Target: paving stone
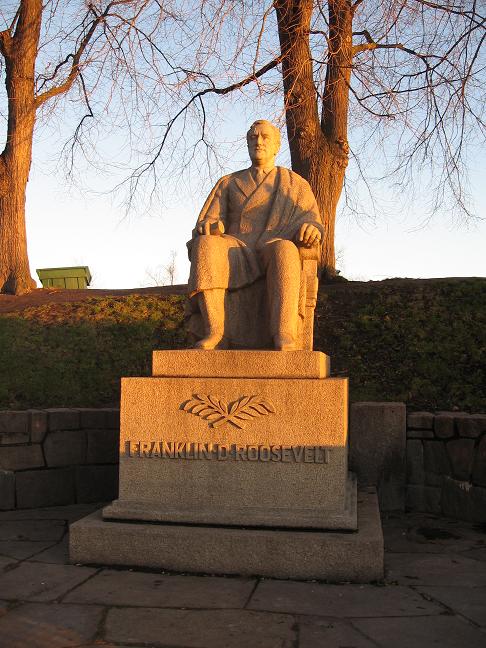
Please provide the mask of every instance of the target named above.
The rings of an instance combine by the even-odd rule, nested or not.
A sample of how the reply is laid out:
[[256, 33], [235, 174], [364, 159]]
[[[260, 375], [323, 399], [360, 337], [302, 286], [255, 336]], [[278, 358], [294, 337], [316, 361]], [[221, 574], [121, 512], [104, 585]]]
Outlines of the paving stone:
[[66, 526], [63, 520], [2, 520], [0, 527], [0, 541], [34, 541], [57, 542], [62, 538], [66, 531]]
[[5, 437], [20, 435], [27, 435], [27, 440], [28, 442], [29, 424], [29, 414], [25, 411], [17, 411], [9, 410], [7, 411], [0, 411], [0, 440], [5, 434]]
[[465, 551], [464, 554], [465, 557], [470, 558], [484, 562], [486, 562], [486, 547], [483, 548], [473, 549]]
[[422, 593], [439, 601], [457, 613], [459, 613], [468, 619], [481, 626], [486, 627], [486, 588], [482, 587], [477, 588], [469, 587], [454, 587], [422, 587], [417, 589]]
[[363, 634], [346, 622], [334, 619], [304, 618], [298, 620], [299, 638], [298, 648], [376, 648], [376, 644], [367, 639]]
[[16, 486], [17, 506], [20, 508], [30, 508], [50, 506], [63, 505], [74, 502], [74, 476], [71, 468], [53, 468], [48, 470], [27, 471], [21, 472], [16, 475]]
[[456, 423], [459, 435], [462, 437], [476, 438], [480, 436], [481, 434], [486, 433], [486, 414], [476, 414], [466, 417], [457, 419]]
[[454, 435], [454, 413], [443, 413], [435, 416], [434, 423], [434, 432], [436, 437], [441, 439], [452, 438]]
[[394, 526], [408, 529], [421, 528], [434, 530], [438, 528], [443, 531], [451, 534], [452, 538], [446, 536], [443, 540], [446, 544], [450, 541], [454, 542], [456, 537], [469, 541], [471, 546], [486, 546], [486, 536], [483, 529], [472, 523], [447, 517], [417, 512], [409, 512], [404, 514], [398, 515], [392, 517], [382, 516], [382, 523], [384, 528]]
[[118, 494], [118, 465], [108, 464], [110, 465], [94, 465], [80, 466], [76, 467], [76, 498], [78, 502], [83, 503], [97, 502], [101, 499], [107, 501], [115, 499]]
[[46, 462], [49, 467], [56, 467], [83, 464], [86, 462], [86, 456], [87, 444], [85, 431], [81, 430], [63, 430], [61, 431], [55, 431], [48, 434], [43, 444]]
[[410, 509], [424, 512], [439, 513], [441, 512], [441, 488], [428, 486], [408, 485], [406, 493], [406, 506]]
[[118, 463], [119, 459], [119, 431], [115, 429], [91, 429], [86, 431], [87, 437], [87, 451], [86, 464], [101, 464]]
[[406, 445], [407, 457], [407, 480], [408, 484], [418, 484], [422, 485], [424, 482], [424, 459], [422, 442], [418, 440], [408, 440]]
[[37, 553], [30, 559], [35, 562], [58, 564], [69, 564], [69, 548], [68, 537], [67, 535], [58, 543], [50, 546], [43, 551]]
[[470, 480], [474, 457], [474, 440], [463, 438], [449, 441], [446, 446], [452, 469], [452, 474], [456, 479], [463, 480]]
[[14, 508], [15, 504], [15, 474], [11, 471], [0, 470], [0, 510], [8, 510]]
[[427, 412], [410, 412], [407, 417], [407, 428], [415, 430], [432, 430], [434, 422], [434, 414]]
[[364, 585], [327, 585], [316, 583], [305, 583], [274, 580], [276, 581], [263, 581], [259, 583], [247, 607], [251, 609], [285, 613], [308, 614], [332, 617], [373, 616], [417, 615], [438, 613], [439, 606], [428, 602], [408, 588], [402, 587], [385, 588], [380, 586]]
[[51, 408], [46, 410], [48, 417], [48, 428], [50, 431], [67, 430], [79, 429], [80, 421], [79, 411], [74, 409], [60, 408]]
[[450, 465], [444, 443], [439, 441], [423, 441], [424, 451], [424, 463], [426, 471], [444, 475], [450, 475]]
[[107, 641], [126, 642], [155, 643], [172, 647], [197, 648], [289, 648], [295, 647], [296, 633], [294, 627], [294, 619], [289, 615], [272, 615], [244, 610], [166, 610], [154, 608], [117, 608], [109, 611], [105, 625]]
[[32, 409], [34, 410], [29, 410], [30, 420], [30, 437], [32, 443], [40, 443], [43, 441], [48, 429], [48, 415], [46, 411], [42, 410], [36, 410]]
[[[395, 527], [384, 524], [383, 529], [386, 552], [403, 553], [449, 553], [468, 552], [484, 544], [485, 540], [479, 533], [475, 536], [470, 534], [462, 528], [458, 528], [450, 524], [451, 521], [443, 519], [425, 519], [413, 524]], [[470, 554], [465, 553], [465, 558]]]
[[[0, 573], [4, 570], [8, 569], [15, 565], [17, 561], [16, 560], [9, 557], [4, 556], [0, 556]], [[1, 591], [1, 583], [0, 585], [0, 593]]]
[[67, 648], [71, 646], [78, 646], [94, 639], [103, 614], [102, 608], [93, 606], [82, 606], [54, 604], [49, 605], [30, 603], [15, 608], [0, 618], [0, 648]]
[[350, 468], [357, 474], [359, 484], [363, 486], [376, 486], [378, 493], [381, 511], [403, 509], [405, 504], [406, 463], [405, 459], [406, 447], [406, 409], [404, 403], [352, 403], [350, 411]]
[[18, 471], [32, 468], [43, 467], [45, 464], [41, 447], [38, 443], [34, 445], [4, 446], [0, 446], [0, 470], [5, 470]]
[[0, 512], [0, 522], [3, 520], [64, 520], [68, 522], [75, 521], [102, 507], [106, 502], [98, 502], [100, 503], [78, 504], [73, 504], [62, 506], [54, 506], [27, 510], [23, 509], [18, 509], [4, 512]]
[[364, 633], [381, 648], [409, 648], [413, 646], [417, 648], [428, 648], [435, 646], [442, 648], [484, 648], [486, 638], [484, 632], [473, 627], [460, 618], [453, 616], [442, 616], [386, 619], [382, 618], [370, 619], [353, 619], [353, 625]]
[[486, 486], [486, 434], [481, 440], [476, 450], [475, 458], [473, 468], [473, 473], [472, 478], [474, 483], [479, 485]]
[[486, 522], [486, 488], [479, 486], [475, 486], [468, 482], [457, 481], [450, 478], [446, 478], [443, 483], [441, 504], [443, 513], [449, 516], [482, 524]]
[[255, 585], [254, 579], [214, 577], [206, 577], [151, 574], [140, 572], [104, 570], [69, 594], [66, 598], [66, 602], [87, 603], [96, 603], [112, 606], [134, 605], [139, 606], [183, 608], [243, 608]]
[[45, 542], [6, 540], [8, 541], [2, 540], [0, 543], [0, 555], [17, 559], [18, 560], [23, 560], [32, 556], [44, 550], [53, 545], [52, 541], [50, 542]]
[[46, 602], [55, 600], [77, 585], [96, 573], [95, 569], [70, 565], [60, 565], [25, 562], [3, 575], [0, 584], [0, 598], [7, 600], [16, 600]]
[[480, 586], [486, 586], [486, 564], [455, 554], [407, 554], [391, 553], [386, 555], [385, 561], [386, 573], [386, 581], [403, 585], [431, 585]]

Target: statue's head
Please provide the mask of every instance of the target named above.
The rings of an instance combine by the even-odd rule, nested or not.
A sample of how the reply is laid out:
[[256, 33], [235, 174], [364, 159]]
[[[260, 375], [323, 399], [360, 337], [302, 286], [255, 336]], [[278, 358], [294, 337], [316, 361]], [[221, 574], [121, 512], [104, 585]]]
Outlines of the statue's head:
[[266, 120], [256, 120], [250, 127], [247, 133], [247, 141], [249, 154], [252, 162], [264, 166], [273, 162], [280, 148], [280, 132], [278, 128], [270, 122]]

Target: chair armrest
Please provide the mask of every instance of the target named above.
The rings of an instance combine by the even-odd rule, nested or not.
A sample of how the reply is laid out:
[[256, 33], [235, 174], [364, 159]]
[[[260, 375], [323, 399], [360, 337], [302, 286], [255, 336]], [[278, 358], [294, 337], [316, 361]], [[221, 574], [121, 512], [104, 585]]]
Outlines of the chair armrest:
[[320, 260], [321, 252], [321, 247], [319, 243], [317, 243], [310, 247], [307, 247], [298, 245], [299, 252], [300, 258], [302, 262], [309, 260], [318, 262]]

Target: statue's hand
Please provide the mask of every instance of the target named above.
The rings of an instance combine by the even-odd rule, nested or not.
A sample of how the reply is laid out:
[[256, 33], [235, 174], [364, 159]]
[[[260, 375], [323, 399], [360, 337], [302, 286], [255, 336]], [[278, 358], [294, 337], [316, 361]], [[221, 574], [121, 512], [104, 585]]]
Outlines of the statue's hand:
[[301, 225], [301, 226], [297, 236], [297, 242], [300, 243], [306, 247], [311, 247], [321, 241], [321, 232], [316, 226], [311, 223], [305, 223]]
[[199, 235], [220, 235], [224, 234], [225, 230], [224, 225], [222, 221], [206, 220], [202, 220], [197, 226], [196, 230]]

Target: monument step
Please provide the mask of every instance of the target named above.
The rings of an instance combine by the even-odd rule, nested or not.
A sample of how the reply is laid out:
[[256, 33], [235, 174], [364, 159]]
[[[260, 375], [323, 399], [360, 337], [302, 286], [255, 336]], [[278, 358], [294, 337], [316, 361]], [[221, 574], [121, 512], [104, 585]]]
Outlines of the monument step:
[[103, 521], [101, 510], [82, 519], [70, 526], [70, 559], [71, 563], [151, 568], [193, 573], [224, 574], [301, 579], [317, 579], [335, 582], [364, 583], [383, 579], [383, 537], [376, 493], [358, 491], [358, 530], [354, 532], [276, 529], [259, 529], [238, 527]]
[[282, 352], [277, 351], [239, 350], [202, 350], [191, 349], [181, 350], [153, 351], [153, 376], [164, 377], [235, 378], [266, 378], [271, 379], [282, 378], [317, 379], [329, 377], [330, 372], [330, 357], [321, 352], [302, 350]]

